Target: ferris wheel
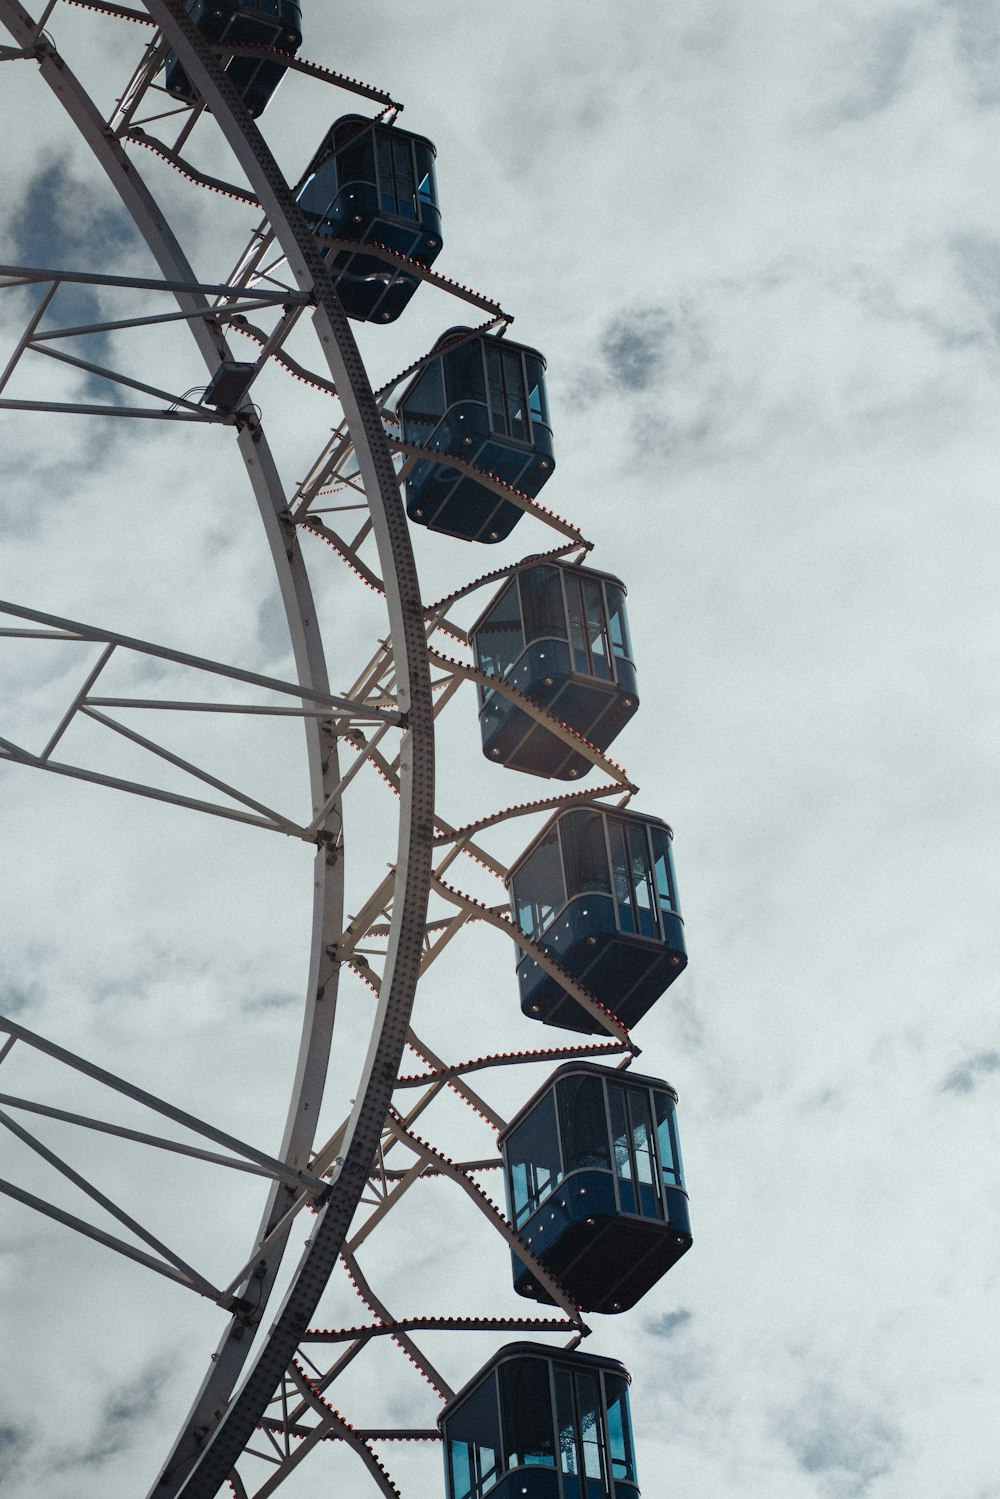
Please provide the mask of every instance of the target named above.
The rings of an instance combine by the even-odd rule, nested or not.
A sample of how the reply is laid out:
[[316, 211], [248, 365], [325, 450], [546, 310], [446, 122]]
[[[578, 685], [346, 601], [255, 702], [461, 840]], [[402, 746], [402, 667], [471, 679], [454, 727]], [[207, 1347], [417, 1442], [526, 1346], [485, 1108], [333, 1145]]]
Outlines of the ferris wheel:
[[[269, 840], [310, 863], [313, 894], [308, 970], [281, 1136], [265, 1145], [242, 1079], [243, 1052], [195, 1057], [172, 1092], [149, 1054], [127, 1068], [84, 1050], [77, 1019], [63, 1039], [27, 1024], [25, 1009], [0, 1019], [0, 1120], [28, 1171], [0, 1182], [5, 1199], [50, 1221], [51, 1232], [209, 1309], [219, 1325], [187, 1413], [149, 1462], [148, 1493], [166, 1499], [299, 1493], [303, 1464], [345, 1458], [373, 1494], [415, 1493], [394, 1453], [444, 1441], [449, 1499], [513, 1493], [568, 1499], [638, 1495], [624, 1368], [580, 1349], [587, 1317], [630, 1308], [691, 1245], [672, 1088], [630, 1067], [639, 1051], [629, 1033], [687, 963], [667, 824], [628, 805], [637, 789], [606, 751], [640, 704], [622, 583], [588, 564], [591, 543], [538, 497], [556, 465], [542, 354], [506, 335], [511, 319], [497, 303], [435, 269], [445, 239], [431, 142], [403, 127], [392, 95], [302, 58], [309, 19], [292, 0], [145, 0], [141, 7], [100, 0], [0, 1], [4, 60], [41, 113], [60, 114], [74, 155], [115, 191], [130, 223], [85, 244], [78, 263], [0, 267], [7, 352], [0, 388], [3, 421], [33, 423], [24, 451], [66, 425], [128, 431], [110, 461], [154, 498], [147, 526], [168, 528], [167, 503], [201, 516], [198, 591], [161, 586], [171, 543], [134, 547], [112, 507], [81, 508], [106, 517], [90, 615], [13, 599], [0, 604], [0, 646], [61, 653], [42, 690], [14, 675], [26, 703], [0, 731], [5, 790], [36, 769], [94, 798], [134, 799], [137, 838], [193, 817], [233, 840]], [[211, 569], [225, 566], [231, 528], [254, 495], [291, 650], [245, 653]], [[472, 1305], [421, 1300], [419, 1224], [448, 1223], [445, 1193], [514, 1267], [503, 1298], [449, 1261], [449, 1233], [432, 1236], [435, 1258]], [[320, 120], [291, 181], [254, 123], [281, 82], [313, 92], [307, 118]], [[393, 324], [432, 288], [445, 312], [426, 349], [374, 381]], [[482, 770], [435, 784], [435, 745], [476, 698]], [[242, 852], [236, 869], [190, 868], [190, 884], [218, 879], [218, 920], [251, 897]], [[484, 942], [508, 944], [511, 1013], [499, 1013], [475, 955]], [[450, 586], [429, 602], [418, 584], [414, 539], [449, 549]], [[113, 628], [104, 601], [118, 598], [138, 617], [183, 625], [182, 642]], [[86, 1165], [92, 1141], [134, 1152], [113, 1190]], [[464, 990], [462, 1023], [441, 1025], [436, 989], [441, 973]], [[419, 1389], [360, 1409], [361, 1391], [395, 1383], [400, 1367]], [[171, 1008], [169, 1050], [190, 1057], [199, 1041]], [[498, 547], [499, 566], [467, 562], [480, 544]], [[149, 598], [118, 580], [144, 564]], [[244, 990], [256, 981], [228, 947], [227, 959]], [[73, 598], [88, 591], [72, 552]], [[191, 649], [197, 632], [232, 649]]]

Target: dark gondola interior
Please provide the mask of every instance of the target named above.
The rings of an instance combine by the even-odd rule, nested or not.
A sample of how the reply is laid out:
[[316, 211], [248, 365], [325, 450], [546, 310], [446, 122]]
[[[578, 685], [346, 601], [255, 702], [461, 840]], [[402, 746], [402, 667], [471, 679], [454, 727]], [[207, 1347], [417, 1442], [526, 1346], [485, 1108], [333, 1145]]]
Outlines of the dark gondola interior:
[[[297, 53], [302, 41], [300, 5], [294, 0], [188, 0], [187, 11], [207, 41], [220, 44], [274, 47], [293, 56]], [[233, 58], [225, 66], [226, 75], [239, 93], [251, 116], [258, 117], [266, 107], [287, 70], [281, 60], [262, 56]], [[166, 57], [164, 86], [170, 94], [187, 102], [196, 102], [199, 97], [175, 53], [171, 50]]]
[[[315, 235], [386, 248], [428, 269], [440, 253], [443, 244], [434, 167], [435, 150], [430, 140], [397, 127], [349, 114], [332, 125], [309, 166], [298, 200]], [[358, 320], [388, 323], [399, 317], [420, 285], [420, 274], [359, 249], [342, 249], [332, 257], [331, 270], [340, 301], [348, 315]]]
[[[578, 1061], [560, 1067], [500, 1134], [509, 1218], [521, 1238], [585, 1312], [616, 1313], [630, 1309], [691, 1247], [690, 1219], [675, 1114], [676, 1092], [661, 1080]], [[532, 1270], [513, 1253], [514, 1287], [520, 1295], [553, 1304]]]
[[[403, 440], [459, 458], [534, 499], [554, 469], [553, 443], [545, 389], [545, 361], [536, 350], [499, 336], [453, 327], [438, 340], [431, 357], [401, 395], [397, 408]], [[497, 543], [508, 536], [523, 514], [523, 508], [446, 462], [420, 457], [405, 478], [408, 517], [430, 529], [467, 540]]]
[[483, 1499], [487, 1493], [502, 1499], [638, 1499], [627, 1370], [618, 1361], [524, 1342], [505, 1346], [446, 1406], [438, 1420], [444, 1444], [448, 1499]]
[[[556, 814], [511, 869], [508, 878], [514, 920], [517, 926], [627, 1027], [634, 1026], [682, 971], [687, 959], [673, 867], [671, 829], [661, 820], [628, 810], [592, 806]], [[586, 1009], [527, 952], [517, 964], [522, 1012], [549, 1025], [595, 1034], [602, 1032], [601, 1020]]]
[[[613, 576], [561, 562], [527, 564], [518, 569], [469, 631], [478, 668], [519, 691], [599, 749], [606, 750], [638, 708], [639, 700], [626, 611], [624, 586]], [[480, 685], [480, 721], [484, 755], [499, 764], [531, 774], [558, 779], [577, 779], [587, 774], [592, 762], [500, 692]]]

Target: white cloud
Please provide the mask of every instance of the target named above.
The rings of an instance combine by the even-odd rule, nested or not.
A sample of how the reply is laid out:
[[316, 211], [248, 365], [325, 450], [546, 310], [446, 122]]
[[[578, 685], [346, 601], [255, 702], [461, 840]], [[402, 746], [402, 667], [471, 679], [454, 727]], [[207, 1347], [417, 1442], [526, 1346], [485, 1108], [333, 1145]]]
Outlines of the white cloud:
[[[630, 1364], [643, 1491], [797, 1499], [996, 1493], [985, 1443], [997, 1376], [984, 1328], [995, 1323], [996, 1161], [995, 593], [998, 232], [994, 204], [997, 20], [988, 6], [684, 1], [671, 8], [513, 4], [485, 16], [451, 0], [415, 9], [376, 0], [362, 7], [308, 7], [305, 54], [392, 86], [439, 148], [447, 272], [500, 293], [517, 317], [513, 333], [548, 356], [559, 468], [543, 498], [596, 538], [595, 563], [625, 577], [639, 656], [642, 710], [615, 750], [643, 786], [641, 806], [673, 821], [692, 966], [638, 1032], [642, 1068], [677, 1085], [696, 1244], [645, 1303], [623, 1319], [596, 1319], [589, 1344]], [[275, 1141], [296, 1044], [289, 1021], [305, 985], [309, 850], [1, 766], [6, 1012], [238, 1131]], [[243, 481], [217, 431], [132, 426], [4, 417], [2, 595], [279, 675], [290, 668], [268, 561]], [[141, 1491], [181, 1417], [220, 1329], [217, 1312], [4, 1204], [0, 1234], [0, 1319], [21, 1355], [0, 1396], [4, 1493], [75, 1499]], [[3, 253], [153, 271], [117, 234], [112, 198], [18, 64], [7, 65]], [[362, 1258], [393, 1308], [437, 1311], [516, 1310], [503, 1249], [449, 1183], [418, 1186], [398, 1232]], [[449, 1057], [539, 1043], [516, 1009], [513, 953], [501, 937], [476, 928], [457, 939], [425, 984], [421, 1029]], [[144, 1172], [118, 1147], [83, 1152], [101, 1181], [115, 1181], [221, 1275], [232, 1258], [231, 1222], [252, 1225], [258, 1196], [205, 1173]], [[470, 697], [442, 717], [441, 810], [453, 821], [545, 791], [482, 762]], [[173, 720], [164, 733], [269, 795], [304, 799], [298, 732], [216, 734]], [[206, 277], [226, 274], [255, 220], [138, 152]], [[308, 542], [337, 687], [385, 625], [376, 602]], [[284, 472], [299, 479], [335, 417], [335, 406], [277, 373], [259, 391]], [[344, 1382], [344, 1410], [431, 1421], [440, 1403], [404, 1358], [385, 1347]], [[339, 108], [317, 84], [287, 80], [262, 123], [294, 177]], [[391, 856], [392, 796], [367, 774], [347, 825], [352, 895], [371, 885]], [[427, 598], [545, 539], [527, 523], [490, 556], [422, 532], [415, 543]], [[360, 334], [379, 377], [419, 354], [455, 309], [425, 288], [399, 327]], [[185, 340], [120, 336], [110, 346], [124, 368], [181, 391], [204, 377]], [[143, 34], [61, 6], [51, 29], [99, 82], [115, 40], [137, 60]], [[473, 1334], [428, 1342], [455, 1385], [471, 1375], [497, 1340]], [[41, 1417], [55, 1350], [73, 1345], [76, 1361], [55, 1444]], [[491, 1133], [458, 1105], [425, 1122], [455, 1149], [489, 1150]], [[386, 1452], [414, 1494], [440, 1492], [440, 1454]], [[482, 1075], [482, 1094], [508, 1116], [543, 1073]], [[72, 680], [60, 665], [17, 706], [47, 724]], [[338, 1471], [357, 1484], [357, 1463], [323, 1451], [287, 1489], [292, 1499]], [[1, 1071], [5, 1091], [42, 1086], [49, 1074], [15, 1052]], [[322, 1311], [349, 1324], [368, 1315], [348, 1284], [332, 1284]], [[371, 1000], [345, 984], [344, 1037], [358, 1045]], [[524, 821], [494, 834], [497, 852], [511, 858], [531, 831]], [[189, 145], [225, 173], [207, 123]], [[503, 888], [463, 868], [460, 882], [499, 901]], [[1, 298], [3, 358], [19, 325]], [[339, 1105], [355, 1086], [347, 1071], [331, 1080]], [[49, 194], [45, 214], [23, 209], [30, 190]]]

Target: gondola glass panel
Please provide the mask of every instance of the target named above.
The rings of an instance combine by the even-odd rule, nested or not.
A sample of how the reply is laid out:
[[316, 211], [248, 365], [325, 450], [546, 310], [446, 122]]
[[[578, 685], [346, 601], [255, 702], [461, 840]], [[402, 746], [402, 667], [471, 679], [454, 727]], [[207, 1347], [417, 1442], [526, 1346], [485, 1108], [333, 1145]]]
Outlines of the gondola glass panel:
[[[664, 1081], [578, 1061], [561, 1066], [506, 1127], [499, 1140], [504, 1165], [509, 1219], [521, 1238], [585, 1312], [616, 1313], [632, 1307], [685, 1253], [692, 1243], [687, 1195], [681, 1168], [675, 1121], [676, 1093]], [[536, 1279], [535, 1271], [513, 1251], [514, 1290], [526, 1297], [552, 1305], [552, 1298]]]
[[496, 1392], [488, 1383], [473, 1391], [454, 1414], [450, 1423], [448, 1444], [449, 1492], [453, 1499], [468, 1499], [472, 1496], [485, 1495], [493, 1490], [500, 1475], [500, 1426]]
[[[229, 0], [187, 0], [187, 11], [203, 36], [210, 42], [235, 46], [267, 46], [295, 56], [301, 44], [301, 11], [296, 0]], [[251, 116], [256, 117], [262, 113], [286, 72], [286, 64], [279, 59], [252, 56], [232, 58], [225, 66], [227, 77], [239, 93]], [[195, 102], [199, 97], [175, 53], [170, 50], [165, 61], [164, 86], [169, 93], [188, 102]]]
[[[425, 137], [353, 114], [340, 119], [331, 127], [311, 162], [297, 199], [315, 235], [390, 250], [421, 266], [431, 267], [443, 247], [434, 168], [435, 148]], [[401, 314], [421, 282], [414, 270], [358, 249], [342, 249], [332, 257], [331, 270], [339, 298], [349, 316], [363, 321], [392, 322]]]
[[[403, 440], [458, 458], [534, 498], [554, 469], [553, 445], [545, 391], [544, 360], [536, 350], [493, 335], [476, 333], [466, 328], [452, 328], [438, 340], [430, 360], [401, 395], [397, 408]], [[437, 531], [464, 539], [495, 543], [507, 537], [523, 513], [520, 507], [444, 461], [419, 458], [406, 476], [406, 508], [410, 519]]]
[[[626, 1026], [633, 1026], [682, 971], [687, 962], [683, 924], [678, 907], [671, 853], [672, 834], [664, 822], [635, 812], [594, 808], [558, 813], [516, 863], [507, 878], [516, 925]], [[522, 1011], [550, 1025], [596, 1034], [604, 1029], [599, 1018], [585, 1009], [527, 952], [517, 964]]]
[[[478, 669], [516, 689], [602, 751], [606, 750], [638, 708], [639, 699], [625, 612], [623, 584], [607, 575], [559, 562], [523, 566], [495, 598], [469, 631]], [[504, 766], [549, 778], [574, 779], [587, 774], [592, 763], [500, 691], [480, 685], [480, 722], [484, 755]]]
[[505, 1346], [447, 1405], [438, 1420], [444, 1443], [448, 1499], [481, 1499], [489, 1493], [500, 1499], [639, 1499], [628, 1403], [629, 1374], [618, 1361], [562, 1350], [554, 1351], [527, 1342]]

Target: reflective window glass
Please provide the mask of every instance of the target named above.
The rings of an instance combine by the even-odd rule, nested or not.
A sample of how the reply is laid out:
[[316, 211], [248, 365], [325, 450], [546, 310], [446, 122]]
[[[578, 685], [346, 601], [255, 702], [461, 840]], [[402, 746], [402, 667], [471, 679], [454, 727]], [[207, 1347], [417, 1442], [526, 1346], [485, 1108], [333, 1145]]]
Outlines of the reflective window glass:
[[515, 1228], [519, 1228], [556, 1187], [562, 1176], [556, 1121], [555, 1101], [550, 1091], [543, 1096], [535, 1107], [510, 1135], [504, 1144], [504, 1158], [506, 1163], [511, 1220]]
[[520, 1466], [542, 1466], [555, 1467], [555, 1451], [548, 1363], [540, 1359], [522, 1358], [501, 1365], [499, 1371], [506, 1465], [508, 1469]]
[[393, 183], [395, 210], [401, 217], [412, 220], [416, 217], [415, 196], [416, 187], [411, 142], [407, 136], [391, 132]]
[[582, 1462], [580, 1466], [586, 1479], [601, 1481], [604, 1477], [604, 1436], [602, 1416], [602, 1405], [599, 1381], [596, 1373], [577, 1371], [575, 1376], [578, 1416], [578, 1430]]
[[624, 590], [618, 584], [605, 583], [611, 640], [614, 653], [617, 657], [633, 660], [632, 646], [629, 633]]
[[446, 373], [446, 386], [449, 406], [463, 401], [486, 402], [486, 389], [480, 340], [473, 339], [449, 351], [444, 357]]
[[611, 674], [603, 595], [600, 581], [592, 578], [581, 579], [588, 642], [590, 655], [589, 673], [599, 679], [608, 680]]
[[359, 125], [358, 120], [346, 120], [338, 124], [335, 130], [335, 142], [337, 150], [339, 180], [341, 184], [362, 181], [374, 185], [376, 180], [373, 135], [372, 129]]
[[613, 1479], [635, 1483], [636, 1478], [627, 1381], [623, 1376], [606, 1373], [604, 1378], [610, 1445], [610, 1462]]
[[[477, 664], [482, 671], [499, 678], [505, 678], [521, 656], [524, 646], [517, 581], [508, 584], [492, 606], [489, 613], [476, 632], [474, 644]], [[481, 700], [485, 702], [492, 694], [492, 690], [480, 687]]]
[[567, 640], [567, 628], [560, 568], [550, 565], [540, 565], [525, 570], [519, 576], [526, 640], [553, 639]]
[[528, 422], [527, 393], [526, 392], [520, 350], [503, 348], [503, 370], [509, 435], [520, 441], [528, 441], [530, 437]]
[[562, 1145], [563, 1173], [579, 1169], [610, 1169], [610, 1152], [603, 1082], [597, 1075], [578, 1074], [559, 1079], [556, 1088]]
[[437, 206], [437, 196], [436, 177], [433, 152], [427, 144], [418, 140], [414, 144], [418, 185], [418, 196], [423, 201]]
[[679, 913], [677, 900], [673, 864], [671, 841], [665, 829], [650, 824], [657, 895], [661, 910], [666, 913]]
[[677, 1128], [676, 1109], [670, 1114], [669, 1127], [672, 1141], [678, 1181], [678, 1185], [685, 1186], [684, 1170], [679, 1133]]
[[547, 426], [550, 425], [544, 376], [544, 368], [540, 358], [526, 353], [525, 360], [529, 393], [529, 407], [533, 421], [537, 421]]
[[384, 212], [394, 213], [398, 210], [394, 190], [392, 160], [392, 145], [385, 131], [377, 130], [375, 134], [376, 156], [378, 175], [379, 205]]
[[631, 1128], [627, 1110], [625, 1091], [620, 1085], [609, 1082], [608, 1088], [615, 1169], [618, 1185], [621, 1211], [634, 1214], [637, 1210], [630, 1143]]
[[427, 443], [445, 412], [444, 360], [434, 359], [418, 378], [401, 403], [400, 413], [404, 422], [404, 434], [407, 440], [417, 443]]
[[565, 903], [562, 869], [557, 828], [553, 824], [513, 878], [511, 887], [515, 919], [524, 934], [534, 939], [539, 937]]
[[657, 907], [652, 880], [652, 870], [645, 824], [629, 822], [626, 827], [629, 855], [629, 872], [635, 920], [639, 935], [654, 939], [660, 935]]
[[448, 1446], [448, 1468], [451, 1487], [450, 1499], [479, 1499], [495, 1486], [501, 1471], [500, 1427], [495, 1376], [491, 1376], [479, 1389], [473, 1391], [447, 1419], [445, 1435]]
[[[556, 1397], [556, 1418], [558, 1437], [560, 1471], [565, 1475], [579, 1475], [579, 1460], [576, 1415], [573, 1396], [572, 1376], [568, 1369], [556, 1367], [553, 1372]], [[564, 1484], [567, 1496], [576, 1499], [580, 1492], [579, 1483]]]
[[314, 174], [309, 178], [300, 192], [298, 200], [304, 212], [314, 228], [319, 229], [323, 220], [327, 218], [338, 191], [338, 172], [336, 158], [332, 157], [320, 165]]
[[589, 675], [589, 656], [582, 595], [579, 576], [566, 572], [564, 575], [573, 669], [580, 674]]
[[493, 344], [487, 344], [484, 349], [486, 361], [490, 422], [491, 431], [503, 435], [508, 435], [507, 411], [503, 378], [503, 366], [499, 349]]
[[600, 812], [583, 810], [562, 816], [558, 825], [562, 841], [566, 872], [567, 899], [583, 894], [610, 894], [607, 851], [604, 833], [604, 818]]
[[450, 1499], [464, 1499], [471, 1493], [474, 1480], [469, 1444], [461, 1440], [449, 1441], [448, 1448], [450, 1463]]
[[653, 1093], [657, 1124], [657, 1139], [660, 1161], [664, 1179], [667, 1185], [684, 1187], [683, 1171], [676, 1128], [674, 1099], [666, 1093], [658, 1090]]
[[662, 1199], [657, 1178], [652, 1125], [648, 1093], [635, 1087], [626, 1089], [629, 1115], [632, 1151], [640, 1212], [646, 1218], [663, 1218]]
[[623, 822], [617, 818], [608, 818], [608, 829], [611, 848], [615, 903], [618, 921], [621, 931], [630, 933], [636, 930], [632, 904], [632, 888], [629, 865], [626, 849]]

